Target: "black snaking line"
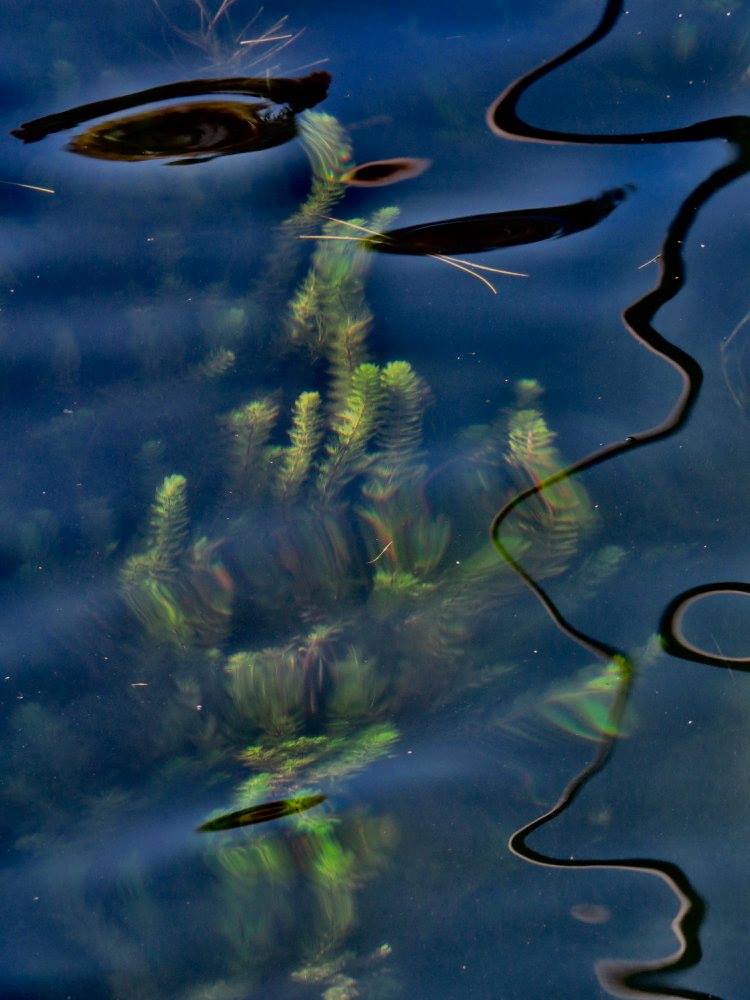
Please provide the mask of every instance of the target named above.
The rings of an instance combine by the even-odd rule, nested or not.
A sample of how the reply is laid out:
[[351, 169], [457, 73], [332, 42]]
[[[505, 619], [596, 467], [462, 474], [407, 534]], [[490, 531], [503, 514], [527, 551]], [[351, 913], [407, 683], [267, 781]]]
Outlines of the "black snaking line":
[[[676, 129], [630, 134], [579, 134], [539, 128], [522, 121], [516, 110], [520, 98], [531, 85], [596, 44], [610, 33], [622, 14], [622, 0], [607, 0], [601, 20], [590, 34], [567, 50], [511, 83], [488, 109], [487, 122], [492, 131], [505, 138], [552, 143], [595, 144], [649, 144], [723, 139], [733, 144], [733, 158], [696, 187], [681, 205], [666, 234], [660, 258], [660, 277], [656, 287], [623, 311], [623, 321], [630, 334], [647, 349], [669, 363], [683, 379], [680, 396], [665, 419], [659, 424], [595, 451], [515, 496], [495, 515], [490, 530], [493, 543], [505, 560], [530, 588], [561, 632], [606, 661], [614, 661], [621, 669], [622, 682], [610, 714], [611, 730], [616, 734], [634, 683], [635, 666], [622, 651], [581, 631], [568, 622], [545, 591], [509, 552], [499, 536], [503, 524], [514, 509], [553, 484], [625, 453], [671, 436], [685, 425], [697, 399], [703, 379], [702, 369], [693, 357], [664, 338], [651, 324], [657, 312], [683, 288], [686, 279], [681, 247], [699, 210], [720, 190], [750, 170], [750, 118], [739, 116], [717, 118]], [[647, 963], [605, 959], [595, 965], [600, 985], [619, 998], [657, 996], [717, 1000], [713, 993], [638, 984], [640, 976], [695, 967], [701, 957], [699, 933], [705, 907], [702, 900], [682, 870], [671, 862], [652, 859], [599, 860], [549, 857], [528, 846], [527, 837], [567, 809], [590, 779], [604, 768], [616, 744], [617, 734], [604, 738], [593, 760], [570, 781], [553, 807], [515, 832], [507, 845], [514, 854], [536, 865], [558, 868], [592, 868], [638, 871], [655, 876], [666, 882], [680, 904], [671, 925], [679, 946], [671, 955]], [[707, 654], [686, 642], [680, 631], [681, 616], [688, 604], [709, 593], [728, 592], [750, 594], [750, 584], [726, 583], [694, 588], [673, 599], [663, 613], [660, 630], [667, 653], [718, 666], [750, 669], [750, 660]]]
[[750, 596], [750, 584], [736, 581], [724, 581], [711, 584], [699, 585], [682, 592], [672, 599], [663, 611], [660, 621], [659, 631], [665, 649], [669, 654], [686, 660], [734, 669], [743, 672], [750, 672], [750, 658], [719, 655], [703, 650], [688, 641], [683, 634], [681, 624], [684, 613], [690, 605], [708, 596], [714, 596], [718, 594], [730, 594]]

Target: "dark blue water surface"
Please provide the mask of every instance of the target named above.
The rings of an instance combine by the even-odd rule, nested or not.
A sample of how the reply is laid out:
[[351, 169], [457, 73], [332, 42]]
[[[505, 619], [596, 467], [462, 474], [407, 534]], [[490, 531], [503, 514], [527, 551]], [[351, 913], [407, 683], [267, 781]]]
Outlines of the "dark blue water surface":
[[[648, 997], [750, 998], [745, 946], [750, 904], [747, 833], [750, 816], [749, 324], [747, 209], [750, 132], [750, 17], [742, 1], [554, 0], [265, 6], [216, 0], [81, 4], [9, 0], [0, 12], [0, 430], [1, 754], [0, 997], [163, 1000]], [[11, 135], [23, 122], [166, 84], [255, 76], [257, 92], [173, 96], [65, 119], [42, 135]], [[396, 157], [428, 158], [429, 170], [386, 187], [348, 186], [353, 166]], [[314, 101], [265, 93], [262, 82], [319, 72], [332, 77]], [[325, 796], [305, 811], [258, 805]], [[242, 810], [224, 829], [196, 830], [205, 821]], [[193, 128], [180, 106], [207, 102]]]

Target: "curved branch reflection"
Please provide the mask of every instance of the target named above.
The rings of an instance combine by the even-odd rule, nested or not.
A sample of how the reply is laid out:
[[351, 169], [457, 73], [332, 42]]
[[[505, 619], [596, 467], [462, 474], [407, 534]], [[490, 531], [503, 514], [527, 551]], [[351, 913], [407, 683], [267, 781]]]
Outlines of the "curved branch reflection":
[[750, 672], [750, 657], [740, 657], [720, 655], [701, 649], [687, 639], [682, 631], [682, 620], [685, 613], [691, 605], [706, 597], [724, 594], [746, 596], [750, 597], [750, 584], [736, 581], [729, 581], [696, 586], [685, 591], [673, 598], [662, 613], [659, 630], [663, 646], [668, 653], [679, 658], [696, 662], [735, 669], [744, 672]]
[[[696, 187], [684, 201], [667, 231], [660, 258], [660, 274], [657, 286], [624, 310], [623, 321], [630, 334], [644, 347], [676, 369], [683, 385], [677, 400], [661, 423], [597, 450], [515, 496], [496, 514], [491, 527], [492, 540], [502, 556], [533, 592], [561, 631], [587, 649], [619, 666], [622, 683], [611, 713], [612, 732], [616, 733], [635, 680], [634, 664], [618, 649], [579, 630], [564, 617], [546, 592], [511, 554], [501, 539], [501, 528], [511, 513], [528, 499], [558, 482], [627, 452], [668, 437], [685, 426], [699, 393], [704, 373], [695, 359], [660, 334], [652, 324], [657, 311], [680, 292], [686, 280], [681, 247], [700, 209], [720, 190], [750, 170], [750, 119], [740, 116], [717, 118], [681, 128], [642, 133], [605, 135], [568, 133], [527, 124], [517, 113], [518, 102], [531, 85], [599, 42], [613, 29], [622, 12], [622, 0], [608, 0], [599, 23], [589, 35], [551, 60], [512, 82], [488, 109], [487, 122], [492, 131], [505, 138], [550, 143], [613, 144], [640, 144], [721, 139], [733, 143], [733, 158]], [[552, 808], [514, 833], [509, 842], [509, 850], [528, 861], [547, 867], [621, 870], [646, 873], [667, 883], [679, 905], [671, 925], [678, 945], [672, 954], [646, 963], [606, 959], [597, 963], [596, 970], [600, 984], [618, 998], [655, 996], [709, 998], [712, 994], [639, 983], [644, 975], [690, 968], [701, 959], [699, 932], [704, 910], [703, 902], [683, 872], [671, 862], [651, 859], [559, 859], [540, 853], [527, 844], [529, 835], [567, 810], [587, 782], [604, 767], [616, 744], [616, 735], [603, 740], [593, 761], [572, 779]], [[678, 629], [682, 610], [700, 595], [690, 590], [669, 605], [662, 620], [666, 651], [716, 665], [733, 666], [731, 658], [704, 656], [702, 651], [685, 643]], [[743, 583], [723, 586], [746, 589]], [[718, 591], [699, 587], [700, 594]]]

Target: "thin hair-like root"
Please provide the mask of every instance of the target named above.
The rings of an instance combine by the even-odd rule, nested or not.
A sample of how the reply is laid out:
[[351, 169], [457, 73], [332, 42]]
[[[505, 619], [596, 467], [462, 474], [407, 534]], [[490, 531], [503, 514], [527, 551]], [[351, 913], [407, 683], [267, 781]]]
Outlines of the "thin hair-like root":
[[[437, 253], [427, 253], [426, 256], [447, 264], [477, 279], [489, 289], [493, 294], [497, 294], [497, 289], [492, 283], [477, 272], [484, 271], [506, 276], [517, 277], [529, 277], [529, 273], [511, 271], [488, 265], [479, 264], [459, 258]], [[381, 233], [359, 224], [329, 216], [322, 216], [326, 221], [342, 225], [360, 232], [386, 240], [390, 239], [387, 233]], [[301, 239], [350, 241], [361, 242], [357, 237], [331, 234], [306, 234], [299, 237]]]
[[477, 279], [489, 289], [493, 294], [497, 295], [497, 289], [490, 281], [470, 268], [449, 257], [438, 254], [428, 254], [429, 257], [447, 264]]
[[0, 180], [0, 184], [3, 184], [29, 190], [47, 194], [55, 194], [55, 190], [47, 187], [19, 182]]

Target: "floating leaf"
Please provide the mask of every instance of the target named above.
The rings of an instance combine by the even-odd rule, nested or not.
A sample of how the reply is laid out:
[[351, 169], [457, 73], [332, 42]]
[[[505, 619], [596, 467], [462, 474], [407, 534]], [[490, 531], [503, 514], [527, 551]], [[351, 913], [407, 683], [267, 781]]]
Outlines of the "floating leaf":
[[406, 157], [395, 158], [373, 161], [353, 167], [341, 176], [342, 182], [350, 186], [367, 187], [380, 187], [417, 177], [427, 170], [431, 165], [431, 160], [422, 158]]
[[264, 823], [307, 810], [325, 801], [327, 796], [319, 795], [306, 796], [266, 803], [246, 809], [242, 809], [219, 816], [202, 824], [197, 828], [197, 832], [212, 832], [229, 830], [244, 826]]

